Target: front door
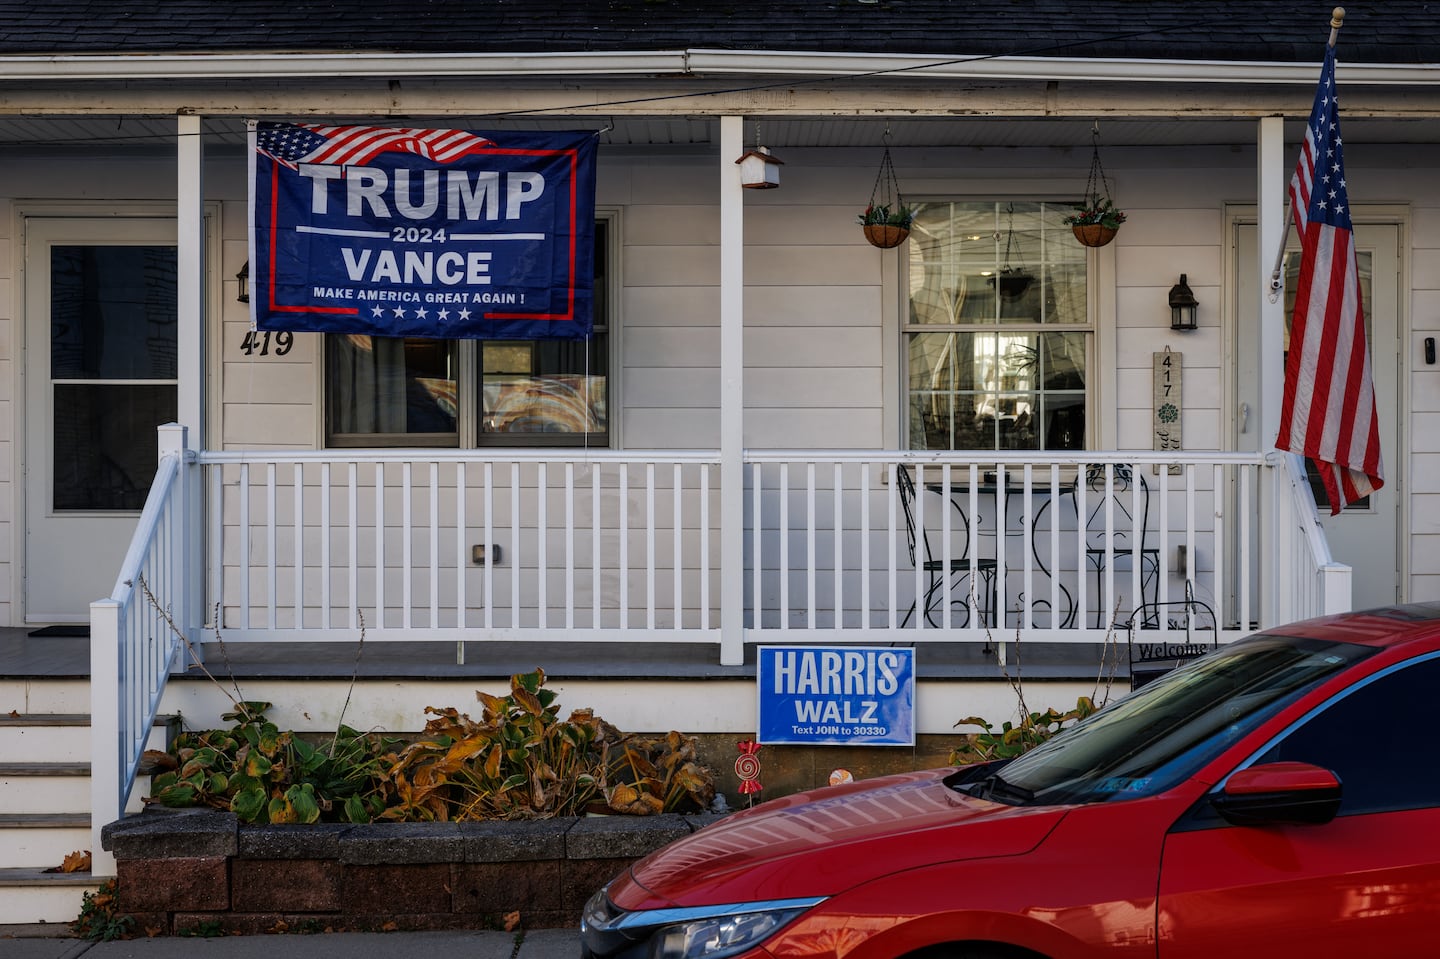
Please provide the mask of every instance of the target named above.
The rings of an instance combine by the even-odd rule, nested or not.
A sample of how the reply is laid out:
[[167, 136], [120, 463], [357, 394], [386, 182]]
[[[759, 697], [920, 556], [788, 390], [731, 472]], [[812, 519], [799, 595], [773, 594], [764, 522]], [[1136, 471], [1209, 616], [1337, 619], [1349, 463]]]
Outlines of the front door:
[[23, 567], [25, 620], [29, 623], [86, 622], [90, 602], [110, 595], [157, 467], [157, 426], [177, 418], [176, 228], [171, 218], [29, 218], [25, 221], [25, 528]]
[[[1399, 399], [1401, 391], [1399, 293], [1399, 227], [1393, 224], [1355, 226], [1360, 291], [1369, 339], [1386, 484], [1380, 491], [1352, 504], [1332, 518], [1328, 505], [1321, 503], [1320, 518], [1334, 560], [1352, 567], [1353, 609], [1392, 604], [1403, 599], [1400, 570], [1399, 483], [1405, 458], [1399, 444]], [[1239, 225], [1236, 246], [1239, 303], [1236, 346], [1235, 449], [1248, 451], [1273, 449], [1276, 436], [1261, 436], [1254, 411], [1258, 409], [1258, 327], [1254, 270], [1256, 230], [1253, 224]], [[1287, 329], [1293, 305], [1300, 258], [1297, 239], [1292, 230], [1285, 258]], [[1324, 498], [1323, 488], [1312, 470], [1312, 487], [1319, 502]]]

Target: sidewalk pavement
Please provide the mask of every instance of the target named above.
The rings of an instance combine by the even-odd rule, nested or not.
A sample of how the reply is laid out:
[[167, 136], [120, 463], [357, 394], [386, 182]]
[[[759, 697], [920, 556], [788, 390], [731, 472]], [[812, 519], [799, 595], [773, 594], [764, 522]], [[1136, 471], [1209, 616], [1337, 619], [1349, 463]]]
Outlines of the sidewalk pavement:
[[462, 956], [466, 959], [577, 959], [580, 950], [578, 929], [554, 929], [512, 933], [493, 931], [473, 931], [386, 933], [343, 933], [304, 935], [265, 935], [209, 938], [165, 937], [96, 943], [74, 938], [48, 938], [64, 932], [63, 924], [48, 926], [0, 927], [0, 959], [152, 959], [411, 959], [433, 959], [437, 956]]

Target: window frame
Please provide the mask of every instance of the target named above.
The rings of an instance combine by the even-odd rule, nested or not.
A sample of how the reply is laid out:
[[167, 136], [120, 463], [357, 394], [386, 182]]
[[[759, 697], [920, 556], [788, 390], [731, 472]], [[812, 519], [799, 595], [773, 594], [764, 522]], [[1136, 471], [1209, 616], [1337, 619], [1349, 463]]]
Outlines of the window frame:
[[[1086, 415], [1079, 449], [1093, 448], [1100, 426], [1096, 403], [1100, 393], [1098, 374], [1102, 358], [1098, 285], [1097, 250], [1086, 248], [1084, 263], [1085, 292], [1084, 297], [1085, 323], [1047, 323], [1042, 321], [1008, 322], [1001, 318], [986, 322], [940, 324], [911, 322], [912, 259], [906, 246], [899, 258], [898, 308], [899, 354], [898, 425], [901, 448], [912, 448], [911, 401], [911, 340], [915, 334], [1011, 334], [1036, 337], [1049, 333], [1076, 333], [1083, 338], [1085, 360], [1084, 408]], [[956, 195], [936, 194], [910, 199], [915, 207], [925, 204], [980, 204], [999, 208], [1008, 203], [1044, 204], [1058, 209], [1073, 206], [1076, 198], [1047, 194], [1022, 195], [1013, 191], [1002, 194], [980, 195]], [[938, 447], [933, 452], [1024, 452], [1028, 450], [1000, 447], [998, 434], [992, 447]], [[1046, 449], [1043, 430], [1038, 432], [1036, 453], [1074, 451], [1070, 449]], [[1031, 392], [1037, 395], [1045, 392], [1038, 384]]]
[[[594, 218], [597, 227], [606, 229], [604, 273], [606, 281], [602, 295], [597, 291], [597, 307], [603, 295], [607, 358], [606, 395], [607, 427], [605, 443], [597, 444], [593, 434], [484, 434], [480, 428], [481, 365], [479, 341], [470, 339], [443, 341], [453, 343], [456, 384], [456, 431], [443, 433], [334, 433], [332, 427], [330, 351], [329, 337], [338, 334], [321, 334], [317, 360], [320, 386], [320, 449], [404, 449], [610, 449], [619, 448], [619, 431], [617, 374], [620, 368], [621, 249], [623, 245], [620, 208], [596, 207]], [[574, 440], [557, 442], [555, 438], [569, 436]]]

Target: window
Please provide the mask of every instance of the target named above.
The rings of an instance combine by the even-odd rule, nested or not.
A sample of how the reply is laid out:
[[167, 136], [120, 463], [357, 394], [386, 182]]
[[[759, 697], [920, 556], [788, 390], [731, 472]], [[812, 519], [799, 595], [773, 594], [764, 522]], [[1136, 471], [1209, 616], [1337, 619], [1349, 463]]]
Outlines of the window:
[[1088, 312], [1087, 255], [1062, 220], [1071, 204], [1028, 201], [919, 203], [909, 242], [909, 306], [905, 329], [907, 369], [907, 432], [911, 449], [1085, 449], [1088, 375], [1093, 336]]
[[612, 263], [611, 218], [598, 219], [595, 232], [594, 331], [590, 340], [463, 341], [334, 334], [327, 336], [327, 443], [333, 447], [380, 446], [487, 446], [609, 446], [609, 361]]
[[1259, 757], [1255, 762], [1300, 761], [1334, 770], [1343, 786], [1340, 816], [1440, 806], [1440, 767], [1423, 755], [1423, 747], [1404, 731], [1428, 729], [1432, 714], [1430, 698], [1440, 686], [1440, 658], [1433, 658], [1388, 672], [1330, 704]]

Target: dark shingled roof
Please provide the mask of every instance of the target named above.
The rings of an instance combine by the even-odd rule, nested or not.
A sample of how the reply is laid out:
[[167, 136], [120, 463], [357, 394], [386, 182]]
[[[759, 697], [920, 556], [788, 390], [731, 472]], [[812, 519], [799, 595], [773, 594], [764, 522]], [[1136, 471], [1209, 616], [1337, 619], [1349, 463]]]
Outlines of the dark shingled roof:
[[[1333, 3], [1303, 3], [1296, 0], [1169, 0], [1104, 0], [749, 0], [407, 0], [397, 3], [357, 0], [0, 0], [0, 55], [373, 51], [426, 53], [627, 52], [705, 48], [757, 51], [917, 54], [949, 56], [1014, 54], [1092, 58], [1195, 59], [1315, 62], [1321, 58]], [[1440, 62], [1440, 0], [1387, 0], [1349, 9], [1339, 45], [1341, 61], [1410, 64]]]

